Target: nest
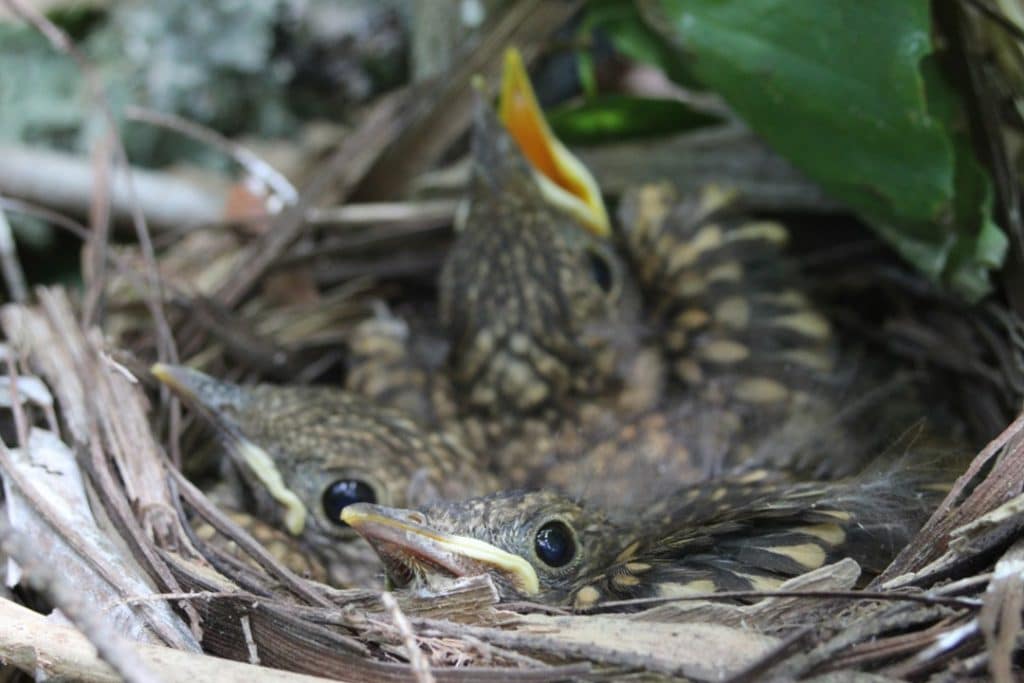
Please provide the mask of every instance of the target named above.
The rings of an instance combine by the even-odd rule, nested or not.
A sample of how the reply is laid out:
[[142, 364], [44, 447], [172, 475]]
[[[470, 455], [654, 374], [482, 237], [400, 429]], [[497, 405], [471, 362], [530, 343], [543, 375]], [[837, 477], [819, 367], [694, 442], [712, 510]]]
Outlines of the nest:
[[[87, 680], [314, 680], [553, 680], [633, 676], [742, 681], [766, 677], [793, 679], [864, 672], [915, 680], [957, 680], [971, 676], [1009, 681], [1017, 674], [1024, 605], [1024, 494], [1024, 416], [1012, 422], [976, 456], [924, 528], [870, 587], [854, 589], [859, 569], [849, 559], [797, 578], [751, 604], [737, 605], [721, 594], [669, 599], [627, 613], [604, 607], [582, 614], [530, 604], [503, 604], [487, 577], [465, 580], [439, 596], [334, 589], [293, 573], [208, 499], [182, 470], [202, 438], [168, 395], [139, 383], [150, 360], [182, 361], [231, 380], [329, 381], [343, 360], [347, 335], [383, 299], [423, 311], [422, 284], [432, 282], [450, 239], [450, 226], [464, 172], [422, 173], [467, 129], [471, 74], [492, 72], [507, 41], [533, 46], [538, 26], [555, 25], [572, 7], [518, 3], [442, 88], [429, 93], [412, 87], [375, 103], [327, 161], [314, 166], [295, 201], [274, 217], [233, 214], [230, 221], [183, 232], [161, 231], [154, 240], [139, 221], [136, 245], [114, 247], [108, 233], [61, 220], [85, 237], [86, 288], [79, 296], [58, 287], [36, 290], [34, 303], [8, 303], [0, 313], [16, 449], [0, 448], [7, 518], [2, 527], [3, 553], [17, 565], [22, 587], [0, 600], [0, 658], [25, 672]], [[928, 367], [956, 375], [960, 391], [970, 391], [984, 432], [1015, 402], [1015, 322], [987, 315], [903, 321], [904, 338], [940, 340], [913, 346]], [[689, 150], [730, 140], [733, 157], [716, 170], [743, 168], [742, 159], [761, 158], [772, 170], [771, 193], [752, 178], [737, 178], [756, 208], [775, 208], [783, 186], [787, 207], [822, 209], [828, 202], [742, 128], [688, 137]], [[192, 531], [191, 519], [201, 519], [241, 550], [235, 555]], [[631, 158], [628, 152], [602, 150], [586, 160], [615, 179], [614, 159]], [[364, 203], [419, 188], [421, 199], [393, 204]], [[939, 353], [952, 324], [961, 343], [952, 358]], [[23, 605], [40, 601], [61, 613], [47, 618]], [[704, 167], [687, 177], [696, 186], [717, 173]], [[254, 166], [249, 170], [273, 189], [275, 180]]]

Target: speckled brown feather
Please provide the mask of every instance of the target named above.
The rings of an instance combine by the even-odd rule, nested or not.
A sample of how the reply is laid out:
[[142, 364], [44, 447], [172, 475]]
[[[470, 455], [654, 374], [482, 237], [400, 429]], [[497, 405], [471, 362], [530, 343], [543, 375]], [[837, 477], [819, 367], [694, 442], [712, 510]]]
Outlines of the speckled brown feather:
[[869, 577], [880, 572], [923, 522], [939, 500], [947, 482], [937, 472], [924, 477], [910, 472], [881, 474], [842, 482], [784, 482], [756, 472], [747, 476], [754, 482], [722, 481], [686, 488], [649, 509], [633, 531], [634, 537], [612, 564], [582, 579], [572, 588], [571, 601], [576, 607], [586, 607], [601, 601], [654, 597], [667, 597], [706, 592], [775, 590], [788, 579], [846, 557], [855, 558]]
[[[346, 378], [346, 388], [378, 405], [396, 409], [428, 426], [449, 428], [458, 426], [458, 412], [449, 374], [442, 367], [444, 349], [434, 353], [438, 358], [430, 358], [418, 352], [421, 345], [413, 338], [414, 332], [422, 333], [421, 326], [411, 326], [408, 321], [394, 314], [384, 305], [380, 303], [372, 317], [357, 325], [348, 339], [349, 352], [348, 359], [349, 371]], [[429, 334], [427, 346], [439, 347], [445, 342]]]
[[[509, 485], [551, 485], [583, 495], [580, 482], [622, 475], [633, 461], [655, 476], [671, 471], [676, 482], [723, 471], [772, 431], [799, 431], [785, 420], [795, 415], [815, 426], [836, 411], [825, 394], [836, 351], [829, 324], [802, 293], [795, 269], [781, 263], [787, 233], [781, 225], [744, 221], [732, 214], [730, 194], [710, 189], [701, 195], [682, 199], [659, 187], [640, 189], [625, 200], [623, 260], [610, 242], [595, 237], [572, 219], [543, 203], [526, 162], [485, 103], [480, 102], [474, 132], [474, 170], [469, 212], [441, 276], [442, 307], [449, 331], [456, 404], [462, 407], [460, 427], [477, 449], [489, 452]], [[648, 308], [641, 318], [636, 279], [641, 286]], [[598, 496], [602, 502], [613, 500], [608, 489]], [[634, 472], [643, 488], [644, 472]], [[682, 383], [671, 386], [670, 374]]]
[[[939, 497], [935, 477], [888, 473], [842, 482], [793, 483], [765, 472], [750, 472], [746, 476], [685, 487], [654, 503], [645, 511], [626, 518], [611, 516], [551, 492], [505, 492], [460, 502], [440, 503], [422, 509], [417, 519], [434, 534], [474, 538], [526, 560], [537, 573], [539, 592], [525, 595], [515, 576], [502, 569], [468, 565], [490, 574], [504, 600], [524, 599], [588, 608], [604, 601], [673, 596], [728, 590], [772, 590], [787, 579], [849, 556], [857, 560], [870, 573], [878, 572], [921, 523]], [[359, 529], [400, 576], [400, 582], [431, 583], [445, 571], [421, 551], [407, 555], [400, 544], [377, 542], [372, 524]], [[533, 548], [539, 530], [555, 520], [570, 526], [577, 552], [566, 565], [554, 567], [544, 563]]]
[[[446, 427], [488, 458], [507, 486], [548, 486], [609, 505], [626, 504], [656, 488], [718, 475], [737, 466], [772, 464], [822, 478], [849, 475], [907, 426], [898, 420], [862, 420], [868, 429], [851, 428], [873, 405], [846, 410], [875, 380], [851, 381], [856, 369], [847, 364], [837, 377], [837, 343], [830, 324], [807, 294], [796, 265], [785, 258], [788, 231], [779, 223], [751, 220], [738, 213], [735, 194], [717, 186], [683, 197], [666, 184], [648, 185], [629, 191], [622, 201], [619, 243], [595, 236], [573, 218], [546, 204], [529, 164], [482, 97], [475, 114], [472, 178], [467, 210], [440, 278], [441, 310], [449, 340], [450, 386], [425, 401], [445, 403]], [[386, 349], [399, 377], [408, 377], [409, 355], [401, 356], [394, 338], [379, 346]], [[398, 379], [381, 385], [406, 387], [416, 383]]]
[[164, 366], [162, 380], [215, 427], [244, 482], [256, 516], [282, 529], [287, 528], [287, 510], [248, 464], [245, 449], [254, 447], [267, 456], [279, 474], [284, 487], [291, 491], [304, 510], [304, 524], [297, 538], [306, 552], [316, 555], [326, 565], [335, 584], [366, 583], [379, 569], [357, 536], [338, 519], [328, 519], [321, 502], [326, 488], [339, 479], [360, 480], [372, 488], [379, 502], [398, 506], [422, 505], [438, 499], [457, 499], [498, 489], [498, 481], [478, 464], [475, 455], [449, 434], [429, 431], [399, 411], [383, 408], [349, 392], [322, 387], [264, 385], [242, 386], [231, 384], [179, 366]]
[[[477, 103], [473, 141], [473, 170], [467, 214], [440, 276], [441, 317], [450, 339], [452, 376], [464, 405], [492, 416], [537, 414], [547, 409], [560, 410], [568, 397], [604, 391], [613, 377], [617, 346], [632, 334], [637, 296], [608, 242], [593, 236], [573, 219], [545, 202], [527, 162], [485, 101]], [[609, 268], [607, 290], [592, 275], [594, 260]]]
[[621, 210], [623, 231], [630, 260], [648, 300], [675, 375], [688, 387], [712, 399], [717, 395], [761, 410], [786, 409], [802, 388], [811, 390], [834, 370], [836, 349], [830, 323], [809, 300], [794, 263], [788, 263], [783, 252], [790, 237], [785, 227], [774, 221], [750, 221], [737, 213], [735, 192], [711, 185], [695, 195], [680, 197], [669, 184], [653, 184], [632, 189], [623, 199]]

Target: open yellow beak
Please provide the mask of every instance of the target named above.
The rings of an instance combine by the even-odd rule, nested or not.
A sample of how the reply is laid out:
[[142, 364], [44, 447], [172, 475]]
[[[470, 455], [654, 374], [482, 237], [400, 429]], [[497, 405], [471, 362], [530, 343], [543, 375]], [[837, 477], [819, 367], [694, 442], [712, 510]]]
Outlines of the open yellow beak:
[[608, 237], [611, 233], [610, 222], [596, 181], [587, 169], [552, 133], [540, 108], [520, 54], [516, 48], [509, 48], [505, 54], [503, 75], [499, 104], [499, 117], [534, 169], [543, 194], [548, 201], [578, 219], [586, 228], [599, 237]]
[[340, 518], [372, 545], [387, 566], [395, 567], [397, 563], [407, 568], [416, 565], [422, 568], [434, 568], [456, 577], [479, 575], [491, 571], [502, 572], [524, 595], [535, 595], [539, 590], [539, 581], [535, 569], [523, 558], [475, 538], [445, 533], [429, 526], [421, 514], [414, 511], [363, 503], [345, 506]]

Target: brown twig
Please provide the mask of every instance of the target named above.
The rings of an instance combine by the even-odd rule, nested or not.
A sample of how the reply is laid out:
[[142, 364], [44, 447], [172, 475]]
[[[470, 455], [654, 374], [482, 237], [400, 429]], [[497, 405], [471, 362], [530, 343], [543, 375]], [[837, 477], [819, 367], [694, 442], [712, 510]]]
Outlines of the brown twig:
[[307, 213], [307, 221], [313, 225], [347, 228], [381, 225], [408, 224], [419, 226], [451, 223], [459, 202], [446, 199], [416, 201], [351, 204], [343, 206], [319, 209], [312, 206]]
[[323, 607], [332, 607], [333, 603], [319, 592], [312, 589], [309, 583], [304, 581], [283, 565], [238, 525], [234, 523], [208, 501], [204, 495], [181, 473], [173, 469], [169, 471], [180, 492], [199, 515], [218, 531], [234, 539], [241, 549], [253, 557], [257, 563], [285, 585], [289, 590], [313, 604]]
[[948, 609], [941, 606], [919, 607], [909, 611], [901, 606], [894, 611], [888, 611], [876, 616], [859, 620], [852, 624], [840, 623], [838, 633], [830, 638], [813, 644], [809, 651], [781, 662], [778, 670], [772, 675], [779, 680], [794, 680], [802, 677], [808, 673], [835, 660], [838, 655], [859, 643], [875, 639], [883, 634], [924, 624], [932, 624], [948, 616]]
[[[162, 298], [162, 287], [154, 250], [145, 218], [138, 201], [124, 145], [118, 133], [117, 123], [99, 76], [86, 58], [75, 46], [69, 36], [25, 0], [3, 0], [14, 13], [35, 27], [50, 41], [54, 48], [72, 58], [85, 79], [90, 99], [100, 111], [104, 119], [115, 160], [121, 165], [125, 173], [130, 209], [136, 234], [147, 269], [151, 287], [145, 291], [145, 300], [157, 331], [157, 343], [160, 360], [177, 362], [177, 354], [170, 328], [163, 309]], [[105, 252], [108, 246], [104, 234], [101, 242], [93, 242], [91, 247]]]
[[83, 273], [83, 278], [87, 285], [82, 311], [83, 327], [87, 328], [96, 324], [102, 317], [102, 308], [106, 295], [108, 275], [107, 268], [111, 227], [111, 137], [109, 133], [94, 147], [92, 155], [94, 187], [91, 197], [89, 216], [90, 237], [87, 251], [89, 264]]
[[242, 145], [227, 138], [213, 130], [172, 114], [158, 112], [136, 106], [128, 106], [124, 112], [127, 119], [146, 123], [174, 131], [223, 151], [244, 168], [249, 175], [259, 180], [274, 193], [282, 205], [290, 205], [298, 202], [298, 192], [288, 179], [264, 160]]
[[933, 639], [929, 646], [922, 649], [915, 654], [908, 660], [888, 668], [885, 673], [890, 676], [905, 680], [911, 678], [915, 678], [923, 672], [933, 669], [949, 658], [959, 649], [978, 638], [979, 628], [977, 619], [971, 619], [952, 628], [948, 628], [939, 636]]
[[641, 598], [606, 602], [584, 610], [579, 610], [581, 614], [599, 613], [617, 608], [662, 604], [680, 602], [770, 598], [837, 599], [896, 602], [912, 602], [929, 605], [943, 605], [968, 609], [978, 609], [983, 605], [980, 600], [970, 598], [950, 597], [889, 592], [865, 591], [840, 591], [726, 591], [685, 596]]
[[[0, 195], [0, 209], [17, 212], [35, 217], [53, 224], [68, 232], [84, 242], [88, 240], [89, 234], [88, 228], [81, 223], [58, 212], [43, 206], [37, 205], [28, 201]], [[4, 154], [0, 154], [1, 159]]]
[[36, 555], [31, 543], [9, 527], [4, 519], [0, 519], [0, 545], [6, 553], [21, 565], [24, 576], [36, 590], [43, 592], [76, 626], [83, 635], [92, 643], [100, 657], [105, 661], [128, 683], [157, 683], [161, 680], [140, 658], [131, 645], [109, 626], [92, 604], [84, 604], [76, 588], [65, 584], [52, 566]]
[[150, 595], [140, 596], [133, 596], [123, 600], [123, 604], [133, 604], [157, 601], [184, 600], [202, 600], [206, 601], [217, 598], [237, 598], [238, 592], [212, 591], [200, 591], [194, 592], [156, 593]]
[[425, 657], [419, 646], [411, 625], [392, 594], [385, 592], [380, 595], [381, 602], [390, 615], [396, 627], [401, 634], [411, 667], [415, 674], [418, 683], [436, 683]]
[[[42, 616], [7, 600], [0, 599], [0, 652], [7, 662], [31, 674], [40, 672], [55, 679], [114, 683], [120, 679], [119, 673], [97, 656], [94, 645], [74, 629], [52, 623]], [[139, 645], [134, 648], [135, 656], [142, 661], [147, 670], [160, 672], [159, 680], [163, 683], [195, 683], [199, 681], [246, 681], [250, 683], [328, 683], [329, 679], [258, 667], [218, 657], [189, 653], [153, 645]]]
[[805, 645], [812, 635], [814, 630], [812, 626], [806, 626], [790, 634], [785, 640], [759, 660], [728, 679], [725, 683], [747, 683], [751, 681], [764, 680], [766, 672], [792, 654], [797, 651], [800, 646]]
[[984, 597], [984, 604], [978, 618], [990, 657], [989, 670], [993, 680], [999, 683], [1011, 683], [1014, 679], [1014, 652], [1017, 639], [1021, 632], [1022, 621], [1021, 610], [1024, 605], [1024, 541], [1017, 541], [996, 564], [994, 576]]
[[[959, 477], [946, 497], [908, 546], [903, 549], [884, 572], [872, 582], [873, 586], [881, 585], [889, 579], [920, 569], [945, 551], [953, 530], [983, 515], [1019, 491], [1024, 481], [1024, 414], [1022, 414], [976, 456], [964, 474]], [[1003, 449], [1009, 449], [994, 465], [986, 478], [972, 490], [969, 490], [980, 474]]]
[[[37, 147], [3, 144], [0, 148], [0, 193], [75, 215], [85, 215], [92, 200], [96, 180], [93, 167], [89, 160], [80, 156]], [[133, 167], [130, 172], [137, 200], [149, 224], [176, 234], [191, 226], [213, 224], [223, 220], [226, 188], [201, 186], [167, 173]], [[131, 195], [123, 173], [111, 177], [110, 195], [113, 215], [118, 222], [131, 221]]]
[[481, 33], [481, 38], [475, 49], [458, 62], [452, 72], [435, 81], [417, 84], [417, 97], [409, 104], [408, 125], [389, 141], [388, 146], [366, 173], [354, 195], [361, 201], [375, 201], [400, 197], [415, 177], [435, 164], [443, 154], [468, 128], [475, 94], [470, 82], [476, 74], [490, 75], [497, 73], [505, 46], [518, 44], [528, 61], [537, 56], [540, 42], [555, 29], [560, 28], [583, 4], [575, 0], [548, 2], [541, 0], [518, 0], [506, 4], [501, 11]]
[[849, 651], [838, 655], [829, 662], [829, 668], [834, 670], [855, 667], [862, 667], [873, 662], [891, 660], [899, 655], [916, 653], [935, 642], [950, 630], [950, 619], [943, 619], [925, 629], [867, 640], [849, 649]]
[[0, 207], [0, 267], [2, 271], [8, 294], [14, 302], [24, 302], [27, 298], [27, 289], [24, 276], [17, 255], [13, 233], [4, 211]]
[[269, 268], [302, 233], [305, 227], [306, 206], [311, 206], [330, 189], [345, 200], [376, 158], [385, 142], [393, 138], [405, 123], [402, 114], [407, 94], [386, 97], [372, 108], [359, 128], [346, 138], [330, 162], [300, 191], [301, 201], [297, 206], [290, 207], [277, 217], [270, 229], [248, 247], [239, 272], [216, 295], [225, 306], [231, 307], [240, 302], [263, 276]]

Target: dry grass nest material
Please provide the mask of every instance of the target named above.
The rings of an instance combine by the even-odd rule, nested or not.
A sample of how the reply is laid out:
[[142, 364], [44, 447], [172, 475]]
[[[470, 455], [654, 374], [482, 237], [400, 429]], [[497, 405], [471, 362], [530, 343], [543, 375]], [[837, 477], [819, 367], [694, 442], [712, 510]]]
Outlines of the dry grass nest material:
[[[869, 588], [854, 589], [858, 568], [847, 560], [792, 580], [780, 592], [741, 607], [712, 596], [667, 600], [639, 612], [572, 613], [526, 604], [500, 604], [487, 578], [464, 581], [438, 597], [333, 589], [293, 574], [215, 506], [179, 469], [197, 445], [177, 405], [136, 379], [151, 359], [183, 361], [230, 380], [318, 380], [341, 362], [348, 333], [381, 298], [409, 299], [409, 281], [432, 279], [450, 238], [451, 196], [389, 205], [358, 203], [407, 191], [467, 127], [471, 73], [492, 71], [507, 41], [535, 47], [538, 26], [556, 25], [573, 7], [517, 3], [444, 86], [426, 94], [413, 87], [374, 104], [329, 160], [313, 167], [308, 181], [277, 216], [152, 235], [136, 220], [137, 245], [115, 248], [110, 242], [106, 187], [98, 187], [90, 231], [66, 218], [63, 226], [85, 236], [85, 289], [79, 296], [58, 287], [34, 291], [34, 303], [8, 303], [0, 312], [6, 373], [4, 397], [17, 446], [0, 448], [6, 515], [0, 530], [4, 550], [23, 586], [0, 597], [0, 658], [23, 671], [88, 680], [314, 680], [554, 680], [599, 677], [681, 677], [696, 680], [798, 679], [871, 672], [883, 679], [950, 680], [974, 677], [1011, 681], [1019, 672], [1024, 596], [1024, 417], [1016, 419], [977, 455], [926, 526]], [[983, 351], [967, 349], [958, 369], [998, 375], [1015, 362], [1013, 335], [996, 327]], [[198, 515], [253, 559], [242, 563], [193, 533], [186, 519]], [[23, 605], [40, 598], [63, 616], [45, 618]], [[754, 141], [736, 154], [764, 154]]]

